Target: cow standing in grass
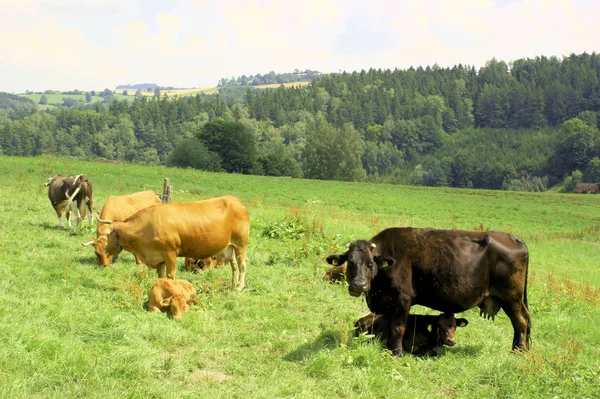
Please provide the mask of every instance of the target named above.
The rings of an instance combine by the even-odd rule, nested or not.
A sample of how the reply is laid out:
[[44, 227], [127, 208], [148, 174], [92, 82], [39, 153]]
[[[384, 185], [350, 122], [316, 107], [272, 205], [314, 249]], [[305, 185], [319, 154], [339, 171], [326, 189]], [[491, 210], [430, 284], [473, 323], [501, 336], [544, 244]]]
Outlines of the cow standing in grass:
[[[105, 203], [100, 214], [100, 219], [105, 220], [123, 221], [137, 212], [142, 209], [154, 205], [163, 203], [152, 190], [147, 190], [126, 195], [118, 196], [110, 196]], [[98, 223], [97, 228], [97, 238], [90, 237], [90, 241], [81, 245], [86, 246], [93, 245], [99, 262], [105, 268], [109, 266], [114, 253], [108, 252], [106, 250], [110, 230], [108, 225], [103, 223]], [[136, 264], [142, 263], [136, 256]]]
[[327, 262], [334, 265], [347, 264], [346, 272], [349, 294], [353, 296], [365, 294], [369, 310], [384, 317], [388, 331], [388, 346], [396, 356], [402, 355], [402, 344], [411, 305], [418, 304], [447, 313], [457, 313], [479, 306], [484, 317], [494, 317], [501, 307], [511, 320], [514, 331], [512, 349], [525, 350], [530, 347], [530, 333], [531, 325], [526, 293], [529, 256], [526, 244], [514, 235], [501, 232], [480, 232], [410, 228], [387, 228], [368, 240], [360, 240], [349, 243], [346, 253], [327, 256]]
[[92, 182], [82, 174], [75, 177], [58, 174], [48, 179], [44, 185], [48, 187], [48, 197], [57, 215], [60, 227], [63, 228], [62, 214], [66, 213], [67, 224], [71, 228], [71, 211], [76, 215], [76, 227], [78, 227], [81, 221], [85, 217], [87, 213], [90, 224], [92, 224], [93, 194]]
[[105, 251], [114, 254], [113, 261], [123, 249], [132, 253], [147, 266], [157, 269], [159, 277], [175, 278], [177, 257], [192, 257], [198, 259], [204, 259], [218, 254], [224, 250], [230, 250], [237, 261], [232, 263], [232, 285], [239, 290], [244, 289], [247, 259], [246, 248], [248, 242], [250, 221], [247, 208], [234, 196], [226, 196], [208, 200], [157, 205], [142, 209], [122, 222], [107, 220], [98, 220], [108, 224], [108, 241]]

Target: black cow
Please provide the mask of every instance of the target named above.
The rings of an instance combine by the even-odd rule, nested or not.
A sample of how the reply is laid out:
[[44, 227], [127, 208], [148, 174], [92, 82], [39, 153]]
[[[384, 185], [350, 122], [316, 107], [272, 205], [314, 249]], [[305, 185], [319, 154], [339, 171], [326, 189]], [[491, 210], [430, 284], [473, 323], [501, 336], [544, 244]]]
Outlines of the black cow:
[[[416, 355], [429, 355], [433, 356], [437, 355], [436, 349], [444, 345], [451, 346], [456, 344], [455, 332], [457, 327], [465, 327], [469, 322], [463, 318], [456, 319], [452, 313], [446, 313], [439, 315], [423, 315], [409, 314], [402, 342], [403, 351]], [[387, 344], [388, 339], [389, 327], [386, 319], [381, 315], [371, 313], [356, 321], [354, 325], [356, 335], [365, 332], [374, 335]]]
[[528, 265], [528, 250], [526, 244], [514, 235], [502, 232], [479, 232], [410, 228], [389, 228], [382, 231], [369, 240], [360, 240], [349, 243], [347, 253], [327, 256], [327, 262], [334, 265], [340, 265], [347, 262], [346, 276], [350, 295], [359, 296], [365, 292], [369, 309], [374, 313], [383, 315], [389, 327], [388, 345], [396, 356], [402, 355], [402, 342], [411, 305], [418, 304], [443, 312], [457, 313], [479, 306], [484, 317], [494, 317], [501, 307], [511, 320], [514, 331], [512, 348], [521, 350], [530, 348], [530, 330], [531, 326], [526, 293]]
[[82, 218], [85, 218], [87, 207], [89, 223], [92, 224], [93, 194], [92, 182], [81, 174], [75, 177], [58, 174], [50, 178], [45, 184], [48, 188], [48, 197], [57, 214], [60, 227], [64, 227], [62, 219], [62, 213], [65, 212], [69, 227], [71, 227], [71, 210], [76, 214], [76, 225], [77, 228]]

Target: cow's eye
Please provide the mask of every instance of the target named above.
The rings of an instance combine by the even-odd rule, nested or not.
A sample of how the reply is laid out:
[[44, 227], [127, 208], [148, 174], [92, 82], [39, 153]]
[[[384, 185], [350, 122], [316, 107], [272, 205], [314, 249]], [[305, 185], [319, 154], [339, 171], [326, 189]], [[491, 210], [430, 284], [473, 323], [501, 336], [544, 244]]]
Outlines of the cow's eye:
[[371, 269], [373, 268], [374, 264], [374, 263], [375, 262], [371, 261], [367, 263], [368, 268]]

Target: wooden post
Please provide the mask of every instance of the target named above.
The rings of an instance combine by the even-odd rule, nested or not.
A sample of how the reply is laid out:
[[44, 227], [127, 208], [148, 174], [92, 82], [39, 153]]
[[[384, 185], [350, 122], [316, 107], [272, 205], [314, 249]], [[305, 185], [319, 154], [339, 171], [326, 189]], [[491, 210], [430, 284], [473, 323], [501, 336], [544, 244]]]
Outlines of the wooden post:
[[165, 204], [167, 204], [171, 202], [171, 200], [170, 196], [171, 192], [168, 178], [165, 178], [164, 181], [163, 191], [162, 198], [162, 202]]

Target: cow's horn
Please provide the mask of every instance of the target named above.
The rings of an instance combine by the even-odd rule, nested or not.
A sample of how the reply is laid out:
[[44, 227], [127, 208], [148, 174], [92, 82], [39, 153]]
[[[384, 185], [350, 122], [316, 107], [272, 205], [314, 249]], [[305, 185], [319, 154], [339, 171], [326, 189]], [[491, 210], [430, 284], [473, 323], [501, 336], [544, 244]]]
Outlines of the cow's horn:
[[100, 224], [101, 223], [109, 224], [113, 223], [113, 220], [103, 220], [99, 218], [97, 214], [94, 214], [94, 215]]
[[88, 246], [93, 245], [95, 241], [92, 238], [91, 240], [85, 243], [80, 244], [83, 246]]
[[350, 243], [348, 243], [344, 246], [347, 248], [350, 248]]
[[371, 243], [371, 248], [376, 248], [376, 244], [375, 243]]

